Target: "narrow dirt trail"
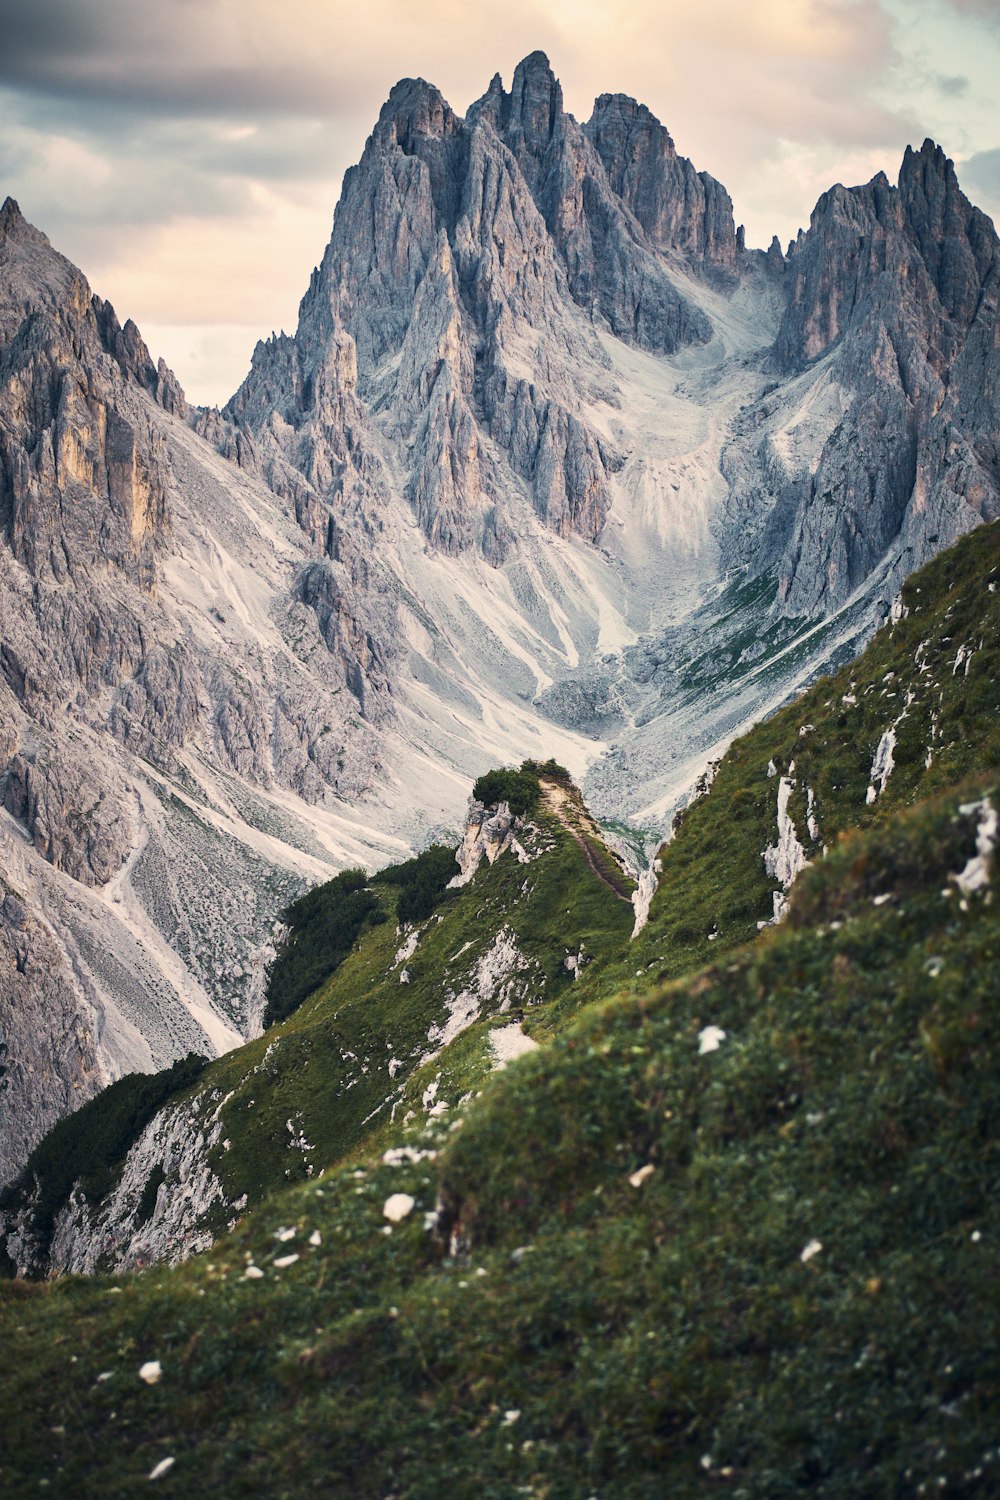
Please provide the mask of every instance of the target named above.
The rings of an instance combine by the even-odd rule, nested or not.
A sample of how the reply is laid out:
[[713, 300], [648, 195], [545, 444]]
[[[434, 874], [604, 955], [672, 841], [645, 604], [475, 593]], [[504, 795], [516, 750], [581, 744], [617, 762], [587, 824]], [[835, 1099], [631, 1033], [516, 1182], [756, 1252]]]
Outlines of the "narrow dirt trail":
[[620, 885], [607, 875], [595, 859], [579, 824], [588, 822], [595, 839], [600, 839], [599, 831], [580, 806], [559, 783], [541, 778], [540, 784], [543, 802], [578, 845], [592, 873], [620, 900], [632, 906], [631, 894], [625, 890], [626, 876], [622, 875]]

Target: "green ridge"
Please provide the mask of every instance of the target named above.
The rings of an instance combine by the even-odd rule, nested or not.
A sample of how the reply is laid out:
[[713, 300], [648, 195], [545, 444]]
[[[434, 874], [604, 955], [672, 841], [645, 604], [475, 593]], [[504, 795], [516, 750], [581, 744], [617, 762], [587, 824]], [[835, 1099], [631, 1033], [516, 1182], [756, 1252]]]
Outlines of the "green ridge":
[[[997, 907], [981, 894], [963, 898], [951, 878], [974, 853], [987, 783], [950, 794], [846, 843], [800, 882], [789, 923], [690, 980], [651, 990], [641, 1002], [595, 1005], [550, 1046], [490, 1081], [457, 1134], [434, 1120], [409, 1143], [434, 1155], [392, 1166], [371, 1157], [282, 1195], [211, 1252], [182, 1268], [108, 1282], [12, 1283], [0, 1293], [5, 1410], [19, 1412], [19, 1441], [4, 1465], [8, 1491], [110, 1496], [141, 1493], [160, 1458], [175, 1457], [162, 1493], [379, 1496], [592, 1495], [883, 1496], [937, 1492], [989, 1496], [1000, 1468], [990, 1416], [1000, 1399], [1000, 1302], [996, 1295], [1000, 1105]], [[415, 1209], [393, 1229], [382, 1206], [403, 1191]], [[160, 1359], [164, 1378], [151, 1388], [137, 1377], [144, 1360]], [[708, 1025], [727, 1033], [714, 1053], [698, 1049]], [[425, 1227], [438, 1202], [445, 1206], [438, 1232]]]

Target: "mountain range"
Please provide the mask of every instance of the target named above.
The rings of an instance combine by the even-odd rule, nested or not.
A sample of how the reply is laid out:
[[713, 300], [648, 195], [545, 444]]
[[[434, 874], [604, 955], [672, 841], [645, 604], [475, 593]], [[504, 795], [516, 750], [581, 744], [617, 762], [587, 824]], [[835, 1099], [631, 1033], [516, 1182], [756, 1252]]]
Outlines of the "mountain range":
[[329, 244], [302, 300], [297, 330], [258, 343], [247, 378], [222, 411], [189, 407], [173, 375], [8, 199], [0, 212], [0, 943], [3, 950], [0, 1178], [14, 1180], [49, 1127], [121, 1074], [156, 1072], [191, 1052], [217, 1057], [261, 1030], [267, 972], [284, 937], [278, 913], [344, 867], [378, 868], [462, 827], [471, 779], [497, 764], [553, 758], [575, 777], [648, 897], [647, 865], [675, 811], [732, 738], [826, 668], [844, 664], [891, 614], [904, 578], [966, 532], [1000, 515], [1000, 241], [933, 142], [906, 152], [897, 181], [830, 189], [788, 249], [747, 250], [724, 188], [677, 153], [668, 132], [641, 104], [605, 94], [584, 126], [567, 113], [548, 61], [536, 52], [460, 117], [421, 79], [398, 83], [344, 185]]

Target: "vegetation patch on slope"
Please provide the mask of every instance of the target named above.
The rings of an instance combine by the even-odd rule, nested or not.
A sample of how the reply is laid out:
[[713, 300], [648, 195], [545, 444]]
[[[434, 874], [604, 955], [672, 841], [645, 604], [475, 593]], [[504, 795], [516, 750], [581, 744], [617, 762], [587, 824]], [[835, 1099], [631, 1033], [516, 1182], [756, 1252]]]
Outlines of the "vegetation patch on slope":
[[331, 880], [308, 891], [284, 909], [280, 918], [288, 931], [269, 970], [263, 1021], [265, 1028], [287, 1017], [339, 967], [353, 947], [365, 925], [385, 919], [365, 871], [358, 868], [343, 871]]
[[60, 1121], [34, 1149], [21, 1176], [0, 1195], [0, 1210], [11, 1210], [23, 1205], [27, 1209], [30, 1233], [43, 1245], [51, 1236], [56, 1214], [67, 1202], [74, 1187], [78, 1184], [86, 1197], [97, 1202], [108, 1189], [124, 1157], [157, 1111], [173, 1098], [192, 1086], [201, 1076], [209, 1062], [205, 1057], [192, 1053], [156, 1074], [129, 1074], [110, 1085], [73, 1114]]
[[[846, 841], [801, 879], [786, 924], [692, 978], [591, 1008], [547, 1048], [507, 1068], [466, 1109], [458, 1132], [439, 1119], [274, 1200], [210, 1253], [178, 1270], [104, 1282], [0, 1288], [3, 1408], [19, 1412], [19, 1439], [0, 1475], [10, 1488], [80, 1495], [141, 1493], [156, 1464], [175, 1460], [159, 1482], [163, 1494], [309, 1493], [414, 1500], [431, 1494], [642, 1497], [728, 1494], [753, 1500], [809, 1495], [994, 1494], [1000, 1465], [990, 1418], [1000, 1400], [1000, 1304], [995, 1294], [1000, 1158], [1000, 927], [990, 879], [968, 889], [997, 783], [973, 784]], [[158, 1360], [163, 1375], [150, 1386], [138, 1372]]]

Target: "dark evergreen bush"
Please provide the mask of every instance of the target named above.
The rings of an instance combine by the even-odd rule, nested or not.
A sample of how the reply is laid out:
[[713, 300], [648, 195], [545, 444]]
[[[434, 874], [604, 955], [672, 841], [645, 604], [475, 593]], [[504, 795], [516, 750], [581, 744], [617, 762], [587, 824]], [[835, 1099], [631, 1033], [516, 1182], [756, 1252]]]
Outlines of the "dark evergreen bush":
[[457, 866], [453, 849], [447, 845], [437, 844], [431, 846], [416, 857], [399, 865], [389, 867], [381, 872], [378, 878], [401, 888], [397, 906], [397, 916], [400, 923], [421, 921], [428, 918], [445, 897], [449, 881], [457, 874]]
[[307, 892], [282, 912], [282, 920], [290, 930], [271, 966], [268, 977], [264, 1021], [265, 1028], [287, 1017], [336, 970], [348, 955], [365, 925], [375, 923], [380, 910], [376, 895], [368, 886], [368, 877], [364, 869], [354, 868], [343, 871], [332, 880]]
[[473, 796], [489, 808], [506, 801], [515, 816], [522, 816], [531, 810], [538, 802], [541, 790], [538, 776], [529, 768], [531, 763], [525, 762], [521, 769], [508, 768], [492, 770], [480, 777], [474, 784]]

